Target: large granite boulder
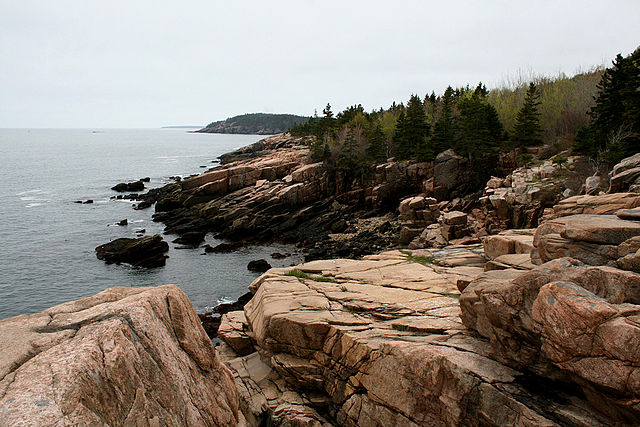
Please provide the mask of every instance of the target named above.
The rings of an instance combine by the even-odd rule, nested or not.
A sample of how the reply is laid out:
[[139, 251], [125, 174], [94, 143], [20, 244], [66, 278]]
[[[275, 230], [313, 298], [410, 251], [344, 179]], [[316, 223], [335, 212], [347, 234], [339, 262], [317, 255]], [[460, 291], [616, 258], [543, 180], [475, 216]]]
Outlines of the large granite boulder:
[[626, 158], [622, 160], [614, 166], [610, 174], [610, 184], [609, 193], [628, 191], [638, 192], [640, 189], [640, 153], [637, 153], [632, 156]]
[[163, 255], [169, 250], [169, 245], [163, 240], [161, 235], [156, 235], [152, 236], [145, 236], [138, 238], [120, 238], [99, 246], [95, 249], [97, 258], [105, 261], [108, 263], [127, 263], [139, 267], [145, 267], [149, 268], [165, 266], [167, 256]]
[[570, 257], [551, 261], [525, 273], [515, 270], [488, 271], [469, 283], [460, 297], [461, 319], [465, 325], [490, 341], [493, 357], [511, 367], [562, 382], [578, 384], [592, 405], [618, 422], [638, 422], [640, 418], [640, 388], [636, 386], [640, 374], [633, 354], [640, 336], [640, 329], [635, 318], [640, 312], [640, 275], [606, 266], [589, 266]]
[[186, 295], [176, 286], [168, 285], [154, 288], [111, 288], [91, 297], [59, 305], [39, 313], [0, 320], [0, 424], [4, 426], [25, 425], [142, 425], [152, 426], [173, 425], [234, 426], [243, 420], [238, 408], [237, 390], [230, 373], [218, 360], [215, 351]]
[[615, 194], [587, 195], [573, 196], [560, 201], [547, 212], [545, 212], [544, 220], [548, 220], [566, 216], [581, 214], [608, 215], [614, 214], [621, 209], [632, 209], [640, 206], [640, 196], [636, 193], [613, 193]]
[[[613, 215], [588, 215], [582, 214], [562, 217], [547, 221], [540, 226], [536, 231], [533, 242], [535, 249], [532, 254], [533, 263], [540, 264], [557, 258], [572, 257], [591, 265], [607, 265], [614, 266], [623, 264], [618, 263], [618, 259], [638, 250], [638, 246], [631, 243], [640, 235], [640, 222], [625, 220]], [[619, 246], [623, 247], [623, 251], [619, 251]]]
[[534, 229], [522, 229], [518, 230], [507, 230], [495, 235], [488, 236], [482, 240], [485, 257], [489, 260], [493, 260], [500, 256], [512, 254], [530, 254], [533, 249], [533, 241]]

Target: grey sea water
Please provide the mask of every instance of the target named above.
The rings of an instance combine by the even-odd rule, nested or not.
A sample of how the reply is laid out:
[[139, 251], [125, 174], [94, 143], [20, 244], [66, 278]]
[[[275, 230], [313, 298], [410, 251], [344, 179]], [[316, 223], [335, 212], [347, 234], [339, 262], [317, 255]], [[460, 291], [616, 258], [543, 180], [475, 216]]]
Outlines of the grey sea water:
[[[212, 161], [221, 154], [257, 141], [259, 136], [190, 133], [182, 129], [139, 129], [133, 130], [97, 129], [0, 129], [0, 318], [37, 312], [63, 302], [92, 295], [111, 286], [145, 286], [172, 283], [179, 285], [187, 294], [197, 311], [201, 312], [221, 302], [235, 299], [246, 291], [246, 287], [257, 275], [248, 271], [245, 267], [250, 260], [264, 258], [274, 266], [283, 266], [302, 261], [295, 248], [284, 246], [254, 246], [234, 253], [202, 255], [203, 249], [177, 250], [172, 242], [166, 267], [147, 270], [121, 265], [108, 265], [96, 258], [94, 249], [98, 245], [120, 237], [134, 237], [136, 229], [144, 228], [147, 234], [163, 233], [163, 225], [151, 221], [153, 208], [140, 211], [133, 210], [130, 202], [109, 199], [117, 193], [109, 189], [119, 182], [151, 177], [148, 187], [157, 187], [170, 182], [169, 176], [179, 175], [184, 176], [204, 171], [200, 166], [213, 167]], [[270, 258], [270, 254], [275, 251], [293, 254], [282, 261]], [[130, 225], [124, 227], [114, 225], [126, 217]], [[78, 204], [74, 201], [93, 199], [94, 204]], [[207, 243], [214, 245], [218, 243], [209, 233]], [[164, 236], [169, 242], [177, 236]]]

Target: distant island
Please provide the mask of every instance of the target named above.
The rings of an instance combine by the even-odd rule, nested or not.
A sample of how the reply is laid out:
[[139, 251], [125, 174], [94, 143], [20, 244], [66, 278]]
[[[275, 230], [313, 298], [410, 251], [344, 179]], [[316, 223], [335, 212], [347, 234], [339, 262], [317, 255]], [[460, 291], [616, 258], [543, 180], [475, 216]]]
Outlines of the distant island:
[[311, 118], [309, 117], [287, 114], [251, 113], [228, 118], [226, 120], [213, 122], [195, 132], [210, 133], [245, 134], [272, 135], [288, 131], [294, 126], [300, 124], [305, 123]]

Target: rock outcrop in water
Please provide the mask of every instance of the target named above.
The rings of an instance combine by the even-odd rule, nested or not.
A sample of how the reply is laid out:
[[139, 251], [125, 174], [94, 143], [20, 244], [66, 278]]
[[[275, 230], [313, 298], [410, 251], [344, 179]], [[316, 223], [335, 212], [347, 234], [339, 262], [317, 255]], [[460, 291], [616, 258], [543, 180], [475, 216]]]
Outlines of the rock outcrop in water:
[[163, 254], [169, 250], [169, 245], [164, 241], [160, 235], [146, 236], [138, 238], [120, 238], [96, 247], [96, 255], [98, 259], [104, 260], [108, 263], [127, 263], [137, 267], [144, 267], [149, 268], [165, 266], [167, 256]]
[[235, 426], [244, 421], [238, 410], [238, 395], [230, 372], [221, 364], [186, 295], [174, 285], [153, 288], [111, 288], [91, 297], [63, 304], [36, 314], [0, 320], [0, 424], [4, 426], [29, 425], [190, 425]]

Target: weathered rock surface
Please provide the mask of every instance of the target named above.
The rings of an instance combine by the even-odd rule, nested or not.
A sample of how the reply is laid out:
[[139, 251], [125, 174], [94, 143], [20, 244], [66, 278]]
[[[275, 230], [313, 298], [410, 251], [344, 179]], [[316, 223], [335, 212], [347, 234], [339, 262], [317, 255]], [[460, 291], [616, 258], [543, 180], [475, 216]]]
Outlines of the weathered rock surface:
[[570, 258], [562, 258], [551, 261], [523, 274], [515, 270], [488, 271], [469, 283], [461, 295], [462, 320], [466, 326], [490, 340], [493, 357], [511, 367], [562, 382], [578, 384], [589, 401], [595, 408], [611, 417], [611, 423], [637, 423], [640, 418], [640, 390], [637, 386], [638, 369], [635, 355], [640, 334], [640, 327], [636, 319], [640, 311], [640, 275], [606, 266], [589, 266]]
[[[346, 172], [331, 169], [320, 163], [310, 163], [307, 140], [286, 135], [275, 135], [224, 157], [223, 165], [159, 189], [153, 189], [139, 198], [155, 205], [154, 220], [165, 222], [167, 233], [184, 234], [188, 232], [215, 232], [217, 238], [226, 238], [238, 241], [279, 241], [298, 244], [309, 249], [309, 258], [354, 257], [377, 252], [395, 245], [399, 234], [397, 217], [385, 216], [395, 211], [400, 200], [406, 195], [424, 193], [426, 183], [433, 175], [433, 163], [390, 162], [374, 166], [371, 172], [356, 180]], [[385, 230], [378, 228], [381, 222], [389, 223]]]
[[511, 254], [530, 254], [533, 249], [533, 237], [536, 229], [523, 229], [519, 230], [507, 230], [498, 234], [486, 237], [483, 241], [484, 254], [488, 260], [493, 260], [501, 256]]
[[553, 219], [566, 216], [581, 214], [608, 215], [614, 214], [621, 209], [632, 209], [640, 206], [640, 196], [636, 193], [614, 193], [612, 194], [605, 194], [594, 196], [586, 195], [570, 197], [559, 202], [547, 213], [545, 213], [544, 220]]
[[611, 193], [627, 191], [636, 191], [640, 189], [640, 153], [626, 158], [614, 166], [610, 174], [610, 185], [609, 192]]
[[169, 285], [153, 288], [111, 288], [91, 297], [59, 305], [40, 313], [0, 320], [0, 424], [4, 426], [33, 425], [188, 425], [235, 426], [243, 419], [238, 409], [238, 395], [230, 372], [219, 360], [186, 295], [176, 286]]
[[481, 249], [458, 247], [405, 253], [395, 251], [369, 256], [359, 261], [342, 259], [311, 262], [297, 266], [293, 276], [290, 269], [272, 269], [252, 283], [253, 298], [245, 307], [247, 335], [259, 348], [257, 353], [242, 357], [233, 354], [228, 346], [222, 348], [226, 362], [231, 367], [240, 389], [241, 405], [247, 412], [247, 419], [261, 420], [268, 412], [289, 425], [431, 425], [605, 425], [607, 421], [593, 410], [584, 399], [549, 381], [541, 391], [529, 377], [492, 359], [492, 350], [488, 342], [469, 333], [460, 320], [458, 281], [471, 281], [480, 274], [509, 274], [510, 270], [482, 273], [485, 260]]
[[104, 260], [108, 263], [127, 263], [134, 266], [151, 268], [165, 266], [167, 256], [163, 254], [169, 250], [168, 242], [167, 244], [159, 234], [152, 236], [144, 236], [136, 239], [128, 238], [120, 238], [96, 247], [96, 255], [98, 259]]
[[544, 161], [541, 165], [529, 168], [518, 168], [504, 179], [494, 177], [488, 181], [484, 194], [480, 199], [488, 213], [505, 222], [505, 226], [509, 228], [529, 228], [537, 226], [545, 210], [551, 208], [561, 200], [571, 194], [577, 194], [585, 180], [592, 172], [587, 157], [569, 157], [565, 165], [556, 164], [551, 160]]
[[533, 262], [539, 264], [556, 258], [569, 257], [575, 258], [590, 265], [607, 265], [614, 266], [618, 265], [624, 268], [626, 264], [622, 260], [619, 265], [617, 260], [630, 254], [640, 248], [635, 242], [640, 234], [640, 222], [621, 219], [614, 215], [573, 215], [547, 221], [540, 226], [535, 233], [534, 242], [535, 249], [532, 255]]

